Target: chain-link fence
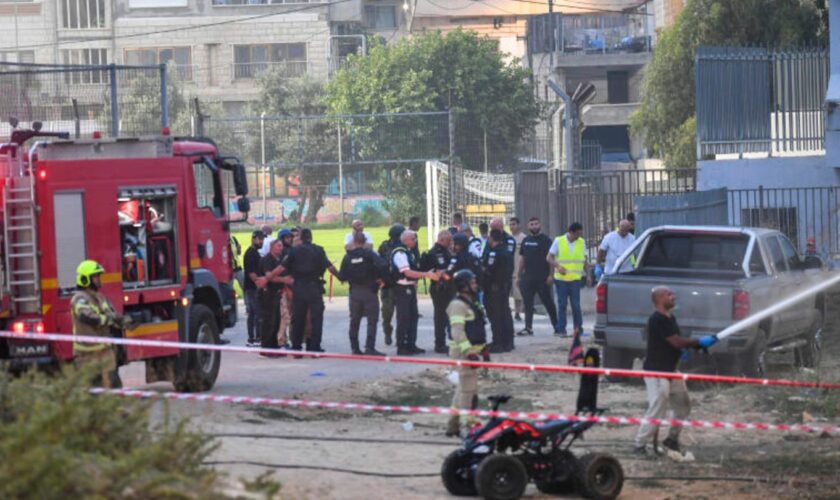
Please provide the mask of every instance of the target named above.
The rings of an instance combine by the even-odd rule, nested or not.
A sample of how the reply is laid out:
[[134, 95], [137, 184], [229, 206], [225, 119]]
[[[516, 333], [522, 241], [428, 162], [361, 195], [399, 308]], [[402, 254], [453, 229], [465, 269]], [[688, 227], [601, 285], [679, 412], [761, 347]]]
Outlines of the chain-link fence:
[[[40, 120], [45, 131], [66, 131], [77, 137], [88, 136], [96, 130], [104, 136], [137, 135], [159, 133], [163, 127], [168, 125], [168, 105], [166, 85], [166, 66], [76, 65], [52, 65], [0, 62], [0, 114], [4, 119], [15, 118], [24, 126]], [[9, 137], [11, 128], [7, 122], [0, 125], [0, 137]]]

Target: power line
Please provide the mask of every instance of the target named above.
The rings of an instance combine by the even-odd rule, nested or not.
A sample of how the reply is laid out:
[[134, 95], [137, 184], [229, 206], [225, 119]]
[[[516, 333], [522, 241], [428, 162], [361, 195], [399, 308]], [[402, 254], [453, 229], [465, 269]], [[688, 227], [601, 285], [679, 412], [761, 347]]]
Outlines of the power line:
[[139, 33], [120, 35], [93, 37], [82, 40], [61, 40], [54, 42], [13, 47], [0, 47], [2, 51], [13, 50], [20, 50], [36, 48], [49, 47], [68, 44], [76, 44], [97, 41], [109, 41], [119, 39], [137, 38], [154, 35], [193, 30], [256, 20], [314, 9], [326, 7], [350, 1], [351, 0], [332, 0], [334, 1], [324, 3], [312, 4], [280, 12], [275, 12], [243, 17], [235, 19], [173, 28]]

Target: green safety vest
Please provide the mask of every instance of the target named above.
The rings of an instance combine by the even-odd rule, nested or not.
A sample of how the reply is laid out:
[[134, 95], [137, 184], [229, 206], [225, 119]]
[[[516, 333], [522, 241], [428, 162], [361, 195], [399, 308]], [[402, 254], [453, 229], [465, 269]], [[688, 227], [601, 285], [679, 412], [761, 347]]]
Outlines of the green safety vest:
[[563, 266], [567, 270], [566, 274], [561, 274], [555, 271], [554, 278], [556, 280], [571, 282], [582, 279], [586, 259], [585, 250], [585, 242], [583, 238], [578, 238], [573, 244], [575, 249], [570, 253], [568, 242], [565, 235], [556, 237], [558, 252], [555, 258], [557, 263]]

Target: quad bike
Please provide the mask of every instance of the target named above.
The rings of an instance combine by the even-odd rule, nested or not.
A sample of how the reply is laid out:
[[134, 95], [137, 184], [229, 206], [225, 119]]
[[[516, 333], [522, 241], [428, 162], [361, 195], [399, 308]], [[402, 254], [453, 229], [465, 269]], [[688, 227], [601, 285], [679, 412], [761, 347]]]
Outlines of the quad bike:
[[[448, 455], [443, 464], [441, 474], [444, 485], [451, 494], [458, 496], [478, 496], [496, 500], [515, 499], [521, 497], [530, 481], [534, 482], [539, 491], [548, 494], [577, 494], [597, 500], [611, 500], [619, 495], [623, 487], [624, 475], [620, 462], [610, 455], [601, 453], [588, 453], [579, 457], [571, 452], [570, 446], [596, 423], [565, 420], [549, 420], [531, 423], [516, 419], [494, 417], [484, 425], [477, 424], [470, 430], [461, 447]], [[605, 411], [594, 406], [597, 393], [597, 376], [583, 375], [578, 401], [578, 414], [599, 415]], [[512, 398], [507, 395], [489, 396], [494, 411]], [[593, 366], [598, 362], [597, 349], [594, 355], [587, 353], [587, 365]], [[590, 364], [590, 356], [594, 357], [594, 363]]]

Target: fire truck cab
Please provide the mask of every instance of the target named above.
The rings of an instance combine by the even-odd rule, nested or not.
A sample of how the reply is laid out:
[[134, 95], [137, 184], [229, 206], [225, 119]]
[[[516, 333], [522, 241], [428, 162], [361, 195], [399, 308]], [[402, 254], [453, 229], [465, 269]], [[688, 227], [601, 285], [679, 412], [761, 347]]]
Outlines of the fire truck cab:
[[[229, 227], [229, 202], [235, 200], [237, 212], [248, 214], [247, 186], [244, 169], [239, 159], [221, 156], [211, 140], [175, 139], [167, 135], [133, 138], [71, 140], [62, 135], [15, 129], [10, 143], [0, 145], [0, 173], [4, 180], [2, 199], [2, 275], [0, 281], [0, 328], [20, 332], [46, 332], [72, 335], [70, 299], [75, 290], [75, 268], [84, 259], [96, 259], [105, 269], [101, 290], [121, 312], [132, 319], [133, 326], [124, 332], [127, 338], [218, 344], [222, 330], [235, 324], [237, 317]], [[204, 391], [213, 387], [220, 367], [220, 352], [127, 346], [117, 350], [121, 363], [144, 361], [147, 382], [171, 381], [178, 391]], [[19, 339], [1, 339], [0, 360], [15, 370], [34, 364], [53, 364], [74, 358], [72, 342], [42, 342]], [[46, 135], [54, 136], [47, 140], [37, 138]]]

